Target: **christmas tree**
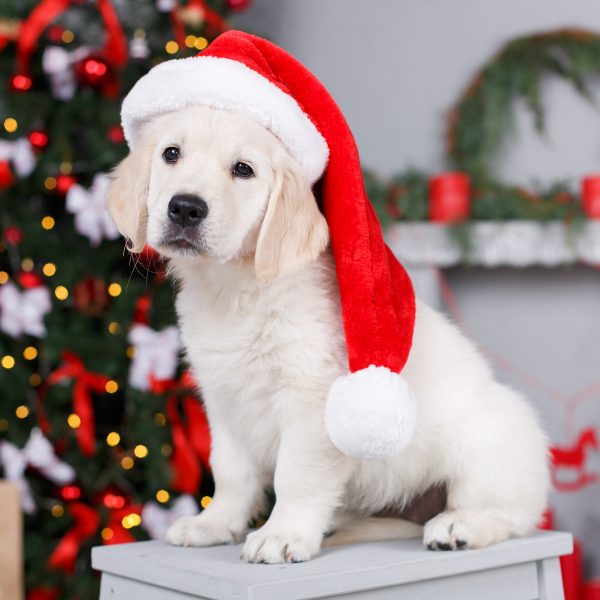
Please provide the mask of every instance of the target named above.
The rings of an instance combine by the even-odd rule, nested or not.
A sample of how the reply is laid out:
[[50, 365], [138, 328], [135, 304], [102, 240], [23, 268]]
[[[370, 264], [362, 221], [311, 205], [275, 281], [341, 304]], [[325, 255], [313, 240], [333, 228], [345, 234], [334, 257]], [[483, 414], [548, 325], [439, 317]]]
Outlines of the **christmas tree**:
[[245, 0], [94, 0], [28, 0], [0, 3], [0, 62], [5, 83], [0, 98], [0, 476], [18, 483], [25, 517], [25, 561], [28, 598], [98, 598], [98, 579], [89, 566], [91, 546], [160, 537], [176, 515], [191, 514], [210, 500], [212, 482], [206, 470], [210, 441], [207, 423], [192, 380], [179, 366], [179, 346], [171, 288], [164, 278], [163, 265], [150, 248], [135, 259], [129, 257], [106, 210], [104, 196], [111, 168], [127, 153], [119, 120], [120, 101], [139, 77], [164, 59], [191, 56], [206, 47], [225, 27], [228, 14], [243, 7]]

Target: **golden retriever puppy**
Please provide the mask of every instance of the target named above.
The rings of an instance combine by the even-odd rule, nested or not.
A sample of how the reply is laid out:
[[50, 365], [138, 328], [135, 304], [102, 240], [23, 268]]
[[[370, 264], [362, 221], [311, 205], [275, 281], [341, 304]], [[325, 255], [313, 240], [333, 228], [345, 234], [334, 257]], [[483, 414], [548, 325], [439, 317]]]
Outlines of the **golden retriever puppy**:
[[[166, 538], [172, 544], [202, 546], [245, 541], [241, 556], [249, 561], [273, 563], [308, 560], [319, 552], [326, 533], [338, 530], [328, 543], [420, 535], [430, 549], [478, 548], [533, 529], [545, 506], [548, 483], [546, 439], [530, 406], [518, 394], [494, 381], [490, 368], [469, 341], [440, 314], [418, 302], [413, 347], [403, 373], [418, 399], [417, 429], [411, 442], [399, 455], [381, 460], [362, 460], [345, 455], [332, 445], [324, 425], [324, 403], [332, 382], [347, 371], [347, 358], [335, 271], [328, 247], [328, 228], [302, 171], [277, 137], [246, 115], [205, 107], [188, 107], [151, 119], [131, 154], [117, 167], [109, 194], [109, 206], [119, 228], [137, 251], [147, 243], [169, 259], [170, 271], [178, 286], [176, 307], [187, 358], [200, 382], [212, 433], [211, 463], [216, 486], [213, 502], [198, 516], [182, 518], [171, 527]], [[446, 508], [422, 526], [404, 521], [378, 520], [369, 517], [391, 507], [401, 507], [436, 484], [447, 488]], [[273, 485], [277, 500], [267, 524], [246, 536], [247, 524], [263, 508], [265, 489]]]

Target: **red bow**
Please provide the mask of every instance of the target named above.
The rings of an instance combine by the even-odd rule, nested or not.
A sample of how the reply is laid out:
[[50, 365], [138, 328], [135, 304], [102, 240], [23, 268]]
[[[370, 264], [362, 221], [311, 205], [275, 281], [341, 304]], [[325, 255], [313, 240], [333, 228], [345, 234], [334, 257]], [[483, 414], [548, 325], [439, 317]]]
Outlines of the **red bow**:
[[[193, 495], [197, 494], [201, 481], [202, 472], [201, 466], [209, 466], [210, 446], [210, 431], [207, 419], [202, 406], [198, 399], [193, 395], [197, 387], [190, 373], [186, 371], [179, 380], [156, 380], [151, 377], [151, 389], [154, 394], [168, 393], [169, 397], [167, 401], [166, 410], [167, 416], [172, 428], [173, 451], [171, 460], [174, 476], [171, 485], [175, 490]], [[186, 418], [185, 426], [180, 416], [179, 406], [181, 400], [181, 408]]]
[[[31, 12], [26, 20], [22, 23], [17, 41], [17, 63], [20, 73], [29, 75], [31, 55], [34, 51], [41, 34], [53, 20], [69, 8], [73, 0], [42, 0]], [[118, 66], [125, 64], [127, 60], [127, 42], [117, 15], [110, 0], [97, 0], [97, 7], [106, 28], [106, 41], [102, 53], [111, 64]]]
[[95, 534], [99, 526], [99, 517], [95, 509], [82, 503], [74, 503], [69, 506], [69, 511], [75, 522], [73, 526], [68, 530], [60, 541], [57, 546], [48, 559], [48, 566], [70, 573], [74, 571], [75, 563], [83, 542]]
[[66, 351], [63, 355], [63, 364], [47, 377], [46, 384], [51, 385], [71, 378], [75, 381], [73, 391], [73, 405], [74, 411], [81, 419], [80, 425], [76, 430], [76, 438], [82, 453], [89, 456], [95, 452], [95, 430], [93, 406], [90, 392], [104, 393], [106, 384], [111, 380], [108, 376], [87, 371], [82, 360], [75, 353]]
[[128, 529], [123, 526], [123, 520], [126, 516], [134, 513], [140, 516], [142, 508], [141, 505], [134, 504], [122, 508], [111, 510], [109, 516], [106, 527], [112, 531], [112, 536], [103, 541], [104, 545], [109, 545], [134, 542], [135, 538]]

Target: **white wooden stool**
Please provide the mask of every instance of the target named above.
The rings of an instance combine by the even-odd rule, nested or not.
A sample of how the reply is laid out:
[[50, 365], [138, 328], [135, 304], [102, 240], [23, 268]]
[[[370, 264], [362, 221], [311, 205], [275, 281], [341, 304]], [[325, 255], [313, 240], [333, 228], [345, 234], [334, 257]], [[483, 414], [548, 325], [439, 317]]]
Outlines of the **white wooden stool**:
[[93, 548], [92, 566], [102, 572], [100, 600], [173, 600], [198, 599], [299, 600], [334, 597], [343, 600], [484, 600], [564, 600], [558, 556], [572, 552], [572, 538], [570, 534], [559, 532], [538, 532], [528, 537], [509, 541], [481, 550], [434, 552], [424, 549], [420, 540], [391, 541], [326, 548], [317, 558], [305, 563], [277, 565], [249, 564], [240, 560], [241, 546], [223, 546], [204, 548], [186, 548], [169, 546], [161, 542], [146, 542]]

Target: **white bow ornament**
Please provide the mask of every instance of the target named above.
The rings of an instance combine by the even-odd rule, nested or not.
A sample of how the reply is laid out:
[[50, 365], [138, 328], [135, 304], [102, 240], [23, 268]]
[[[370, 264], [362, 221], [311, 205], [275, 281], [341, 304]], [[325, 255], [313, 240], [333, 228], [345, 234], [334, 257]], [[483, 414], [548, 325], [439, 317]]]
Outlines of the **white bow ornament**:
[[173, 325], [160, 331], [156, 331], [147, 326], [138, 324], [132, 327], [129, 333], [128, 340], [134, 346], [135, 350], [129, 373], [129, 384], [136, 389], [145, 390], [150, 388], [150, 375], [159, 380], [172, 379], [175, 375], [178, 362], [178, 356], [181, 345], [177, 328]]
[[69, 100], [73, 98], [77, 89], [77, 82], [74, 65], [85, 58], [90, 52], [89, 48], [83, 46], [72, 52], [70, 52], [59, 46], [49, 46], [45, 49], [42, 59], [42, 67], [49, 79], [53, 95], [60, 100]]
[[32, 146], [27, 138], [23, 137], [13, 141], [7, 140], [0, 140], [0, 161], [10, 161], [12, 164], [16, 173], [21, 177], [26, 177], [35, 169], [36, 163], [36, 158]]
[[20, 292], [13, 283], [9, 282], [0, 287], [0, 330], [15, 338], [24, 333], [41, 338], [47, 333], [43, 321], [44, 317], [51, 309], [51, 300], [49, 290], [44, 286], [40, 286]]
[[82, 235], [88, 237], [92, 246], [98, 246], [103, 238], [110, 239], [115, 239], [119, 237], [119, 233], [107, 209], [106, 196], [107, 190], [110, 183], [110, 177], [104, 173], [99, 173], [94, 176], [91, 188], [87, 190], [78, 184], [71, 185], [66, 196], [66, 210], [75, 215], [75, 229]]
[[164, 508], [152, 501], [146, 502], [143, 507], [141, 516], [142, 520], [142, 524], [152, 539], [164, 539], [168, 529], [175, 521], [181, 517], [197, 515], [199, 511], [198, 507], [192, 496], [188, 495], [183, 495], [174, 501], [171, 508]]
[[64, 485], [73, 481], [76, 473], [72, 467], [58, 458], [55, 454], [52, 445], [37, 427], [31, 431], [28, 441], [21, 451], [12, 443], [5, 441], [0, 441], [0, 464], [3, 468], [5, 479], [14, 482], [20, 490], [22, 508], [25, 513], [30, 514], [34, 513], [36, 508], [29, 484], [24, 476], [25, 469], [30, 466], [38, 470], [48, 479], [59, 485]]

